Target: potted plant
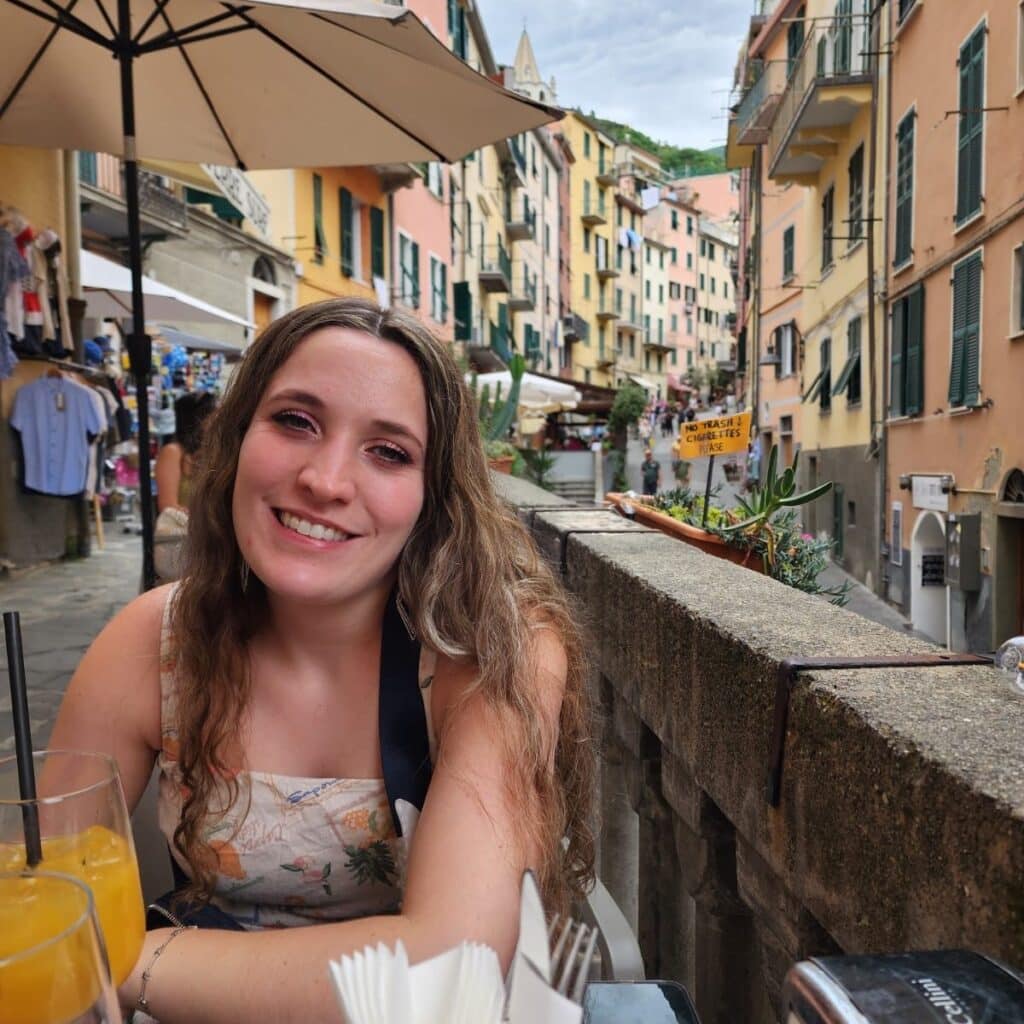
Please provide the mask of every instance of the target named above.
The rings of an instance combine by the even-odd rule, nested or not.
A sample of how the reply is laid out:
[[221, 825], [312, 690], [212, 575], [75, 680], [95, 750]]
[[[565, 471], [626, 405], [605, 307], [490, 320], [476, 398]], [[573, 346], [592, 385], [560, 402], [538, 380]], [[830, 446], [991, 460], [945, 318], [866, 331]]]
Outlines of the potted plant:
[[830, 596], [835, 604], [844, 604], [848, 585], [832, 589], [818, 585], [818, 576], [828, 563], [831, 551], [831, 541], [818, 539], [802, 531], [795, 509], [827, 493], [833, 484], [827, 482], [808, 491], [797, 493], [795, 483], [798, 455], [781, 476], [777, 474], [778, 449], [773, 445], [764, 482], [748, 497], [739, 497], [736, 508], [726, 509], [711, 504], [704, 514], [704, 498], [685, 487], [665, 492], [652, 499], [612, 493], [606, 499], [637, 520], [713, 555], [764, 573], [802, 591]]
[[506, 439], [517, 414], [521, 382], [525, 369], [525, 360], [518, 354], [513, 356], [509, 364], [511, 383], [507, 397], [502, 398], [502, 383], [496, 383], [494, 400], [491, 400], [489, 383], [478, 389], [475, 376], [472, 385], [478, 399], [479, 424], [489, 465], [495, 471], [510, 475], [518, 454], [518, 449]]

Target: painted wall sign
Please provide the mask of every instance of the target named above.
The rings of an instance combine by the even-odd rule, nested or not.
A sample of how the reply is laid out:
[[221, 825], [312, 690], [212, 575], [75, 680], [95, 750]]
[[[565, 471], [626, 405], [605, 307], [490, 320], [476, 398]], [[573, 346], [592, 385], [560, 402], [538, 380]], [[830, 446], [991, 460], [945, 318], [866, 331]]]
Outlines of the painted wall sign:
[[749, 410], [735, 415], [723, 417], [715, 417], [684, 423], [681, 428], [679, 440], [676, 449], [681, 459], [693, 459], [713, 455], [717, 456], [746, 451], [750, 433], [751, 413]]
[[949, 494], [941, 492], [941, 476], [912, 475], [912, 499], [914, 508], [921, 509], [948, 512], [949, 508]]
[[254, 187], [244, 172], [232, 167], [202, 164], [203, 169], [218, 186], [226, 198], [249, 220], [264, 239], [270, 239], [270, 207], [268, 202]]

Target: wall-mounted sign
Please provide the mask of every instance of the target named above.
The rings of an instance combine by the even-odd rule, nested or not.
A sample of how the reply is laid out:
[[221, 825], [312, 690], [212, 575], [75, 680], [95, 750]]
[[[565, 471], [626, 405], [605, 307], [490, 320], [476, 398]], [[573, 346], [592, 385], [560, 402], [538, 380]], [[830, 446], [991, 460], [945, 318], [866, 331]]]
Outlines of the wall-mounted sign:
[[931, 550], [927, 549], [922, 553], [921, 574], [921, 586], [928, 587], [945, 587], [945, 552], [939, 549]]
[[233, 167], [202, 164], [203, 169], [217, 185], [226, 198], [245, 216], [264, 239], [270, 239], [270, 206], [266, 199], [257, 191], [243, 171]]
[[750, 434], [751, 412], [749, 411], [725, 417], [715, 417], [683, 423], [680, 432], [680, 437], [676, 449], [681, 459], [691, 459], [729, 454], [746, 450]]
[[943, 493], [941, 485], [942, 477], [937, 475], [912, 475], [912, 496], [913, 506], [918, 509], [948, 512], [949, 508], [949, 493]]

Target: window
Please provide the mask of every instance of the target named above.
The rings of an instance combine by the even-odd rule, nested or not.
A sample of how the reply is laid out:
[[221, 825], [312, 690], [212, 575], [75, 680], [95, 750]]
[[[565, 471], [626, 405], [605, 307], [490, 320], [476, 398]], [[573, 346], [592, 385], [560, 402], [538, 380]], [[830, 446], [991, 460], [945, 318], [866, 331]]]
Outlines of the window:
[[691, 304], [696, 302], [696, 291], [692, 286], [686, 285], [684, 288], [684, 301]]
[[327, 251], [326, 238], [323, 227], [322, 177], [314, 173], [312, 177], [313, 196], [314, 239], [313, 256], [313, 262], [322, 264]]
[[531, 143], [531, 172], [534, 179], [538, 178], [537, 155], [536, 146]]
[[890, 413], [895, 417], [919, 415], [923, 405], [923, 330], [924, 290], [923, 285], [919, 285], [911, 291], [893, 302], [891, 317]]
[[847, 248], [851, 248], [860, 241], [863, 229], [863, 180], [864, 146], [860, 145], [849, 161], [848, 171], [849, 179], [849, 195], [848, 232]]
[[356, 261], [358, 250], [358, 215], [351, 191], [342, 187], [339, 191], [341, 273], [349, 277], [360, 276], [356, 272]]
[[674, 313], [670, 315], [670, 322], [671, 326], [670, 329], [672, 333], [676, 333], [678, 330], [678, 315]]
[[693, 356], [694, 354], [692, 349], [688, 349], [686, 353], [687, 357], [687, 367], [691, 368], [693, 364]]
[[786, 73], [787, 79], [791, 74], [804, 42], [804, 19], [805, 10], [802, 5], [796, 13], [795, 18], [800, 19], [790, 23], [787, 33], [787, 62]]
[[370, 220], [371, 252], [371, 274], [376, 277], [385, 277], [385, 244], [384, 211], [376, 207], [371, 207], [369, 213]]
[[645, 259], [647, 264], [650, 265], [651, 263], [652, 252], [650, 247], [645, 247]]
[[693, 335], [694, 331], [693, 324], [693, 320], [692, 316], [686, 316], [686, 331], [688, 335]]
[[793, 419], [792, 415], [782, 415], [780, 418], [780, 425], [779, 430], [780, 436], [792, 436], [793, 432]]
[[705, 276], [702, 272], [699, 275], [699, 288], [701, 291], [705, 290]]
[[419, 308], [420, 295], [419, 282], [419, 245], [408, 236], [404, 234], [399, 234], [399, 255], [401, 280], [399, 294], [401, 301], [413, 308]]
[[716, 292], [716, 280], [713, 275], [710, 278], [710, 293], [714, 295]]
[[953, 278], [953, 327], [951, 365], [948, 397], [951, 407], [977, 406], [979, 398], [979, 365], [982, 264], [981, 253], [976, 253], [955, 266]]
[[591, 249], [591, 236], [592, 232], [588, 229], [584, 229], [583, 238], [584, 245], [583, 246], [585, 253], [590, 253]]
[[707, 240], [704, 238], [700, 238], [700, 254], [701, 258], [706, 258], [707, 254]]
[[616, 224], [619, 228], [623, 226], [623, 209], [621, 205], [617, 205], [616, 212]]
[[819, 404], [821, 413], [831, 411], [831, 338], [821, 340], [820, 348], [821, 382], [819, 392]]
[[545, 198], [549, 198], [549, 188], [550, 170], [549, 166], [545, 164], [543, 171], [543, 194]]
[[670, 355], [671, 357], [671, 365], [676, 366], [678, 363], [678, 354], [677, 350], [673, 348]]
[[847, 327], [847, 353], [846, 360], [832, 390], [832, 395], [836, 396], [845, 391], [849, 405], [858, 404], [861, 400], [861, 331], [862, 319], [858, 317], [849, 321]]
[[466, 11], [457, 0], [448, 0], [448, 28], [451, 39], [451, 49], [461, 60], [466, 60], [468, 55], [468, 35], [466, 29]]
[[589, 299], [591, 295], [591, 288], [590, 284], [591, 280], [589, 273], [585, 273], [583, 277], [583, 294], [585, 299]]
[[676, 266], [678, 262], [678, 252], [676, 247], [671, 247], [671, 263]]
[[830, 186], [822, 199], [822, 236], [821, 241], [822, 257], [821, 266], [823, 271], [831, 267], [834, 263], [833, 252], [834, 217], [834, 186]]
[[1013, 253], [1013, 288], [1011, 302], [1011, 334], [1024, 333], [1024, 245], [1020, 245]]
[[430, 259], [431, 300], [431, 317], [438, 323], [446, 323], [447, 315], [447, 266], [441, 261], [431, 254]]
[[544, 228], [544, 252], [545, 256], [550, 256], [551, 252], [551, 244], [550, 225], [545, 223]]
[[665, 265], [665, 251], [660, 249], [659, 254], [659, 269], [664, 269]]
[[982, 110], [985, 100], [984, 75], [985, 25], [981, 25], [961, 48], [959, 58], [959, 115], [956, 223], [961, 224], [981, 211], [984, 114]]
[[669, 282], [669, 299], [677, 300], [681, 298], [681, 286], [676, 282]]
[[916, 0], [899, 0], [898, 5], [898, 19], [899, 23], [903, 22], [909, 13], [911, 9], [915, 6]]
[[436, 162], [429, 162], [427, 166], [427, 186], [429, 191], [436, 197], [440, 199], [444, 199], [443, 172], [440, 163]]
[[658, 299], [659, 303], [664, 303], [664, 285], [659, 283], [658, 290]]
[[648, 279], [645, 283], [645, 298], [649, 300], [651, 299], [651, 281]]
[[689, 237], [693, 235], [693, 221], [691, 216], [687, 216], [686, 221], [686, 233]]
[[908, 262], [912, 257], [914, 165], [914, 142], [916, 113], [912, 111], [903, 118], [898, 127], [897, 135], [895, 236], [894, 266], [898, 267]]
[[583, 185], [583, 205], [585, 214], [589, 214], [591, 206], [590, 191], [590, 184], [589, 180], [584, 180]]
[[686, 268], [692, 270], [693, 268], [693, 252], [687, 252], [686, 257]]
[[455, 340], [470, 340], [472, 336], [472, 298], [469, 281], [453, 283], [454, 333]]
[[622, 288], [616, 288], [615, 293], [615, 312], [621, 313], [623, 309], [623, 292]]
[[589, 134], [585, 132], [583, 138], [584, 157], [589, 158], [591, 153], [591, 138]]
[[777, 378], [788, 377], [793, 375], [795, 371], [794, 348], [795, 324], [791, 321], [776, 328], [774, 333], [775, 339], [775, 353], [778, 359], [775, 365], [775, 374]]
[[723, 281], [723, 298], [729, 298], [729, 286], [727, 281]]
[[715, 259], [715, 246], [713, 242], [708, 242], [708, 259], [712, 261]]
[[835, 11], [835, 22], [832, 39], [833, 47], [833, 73], [840, 76], [850, 74], [851, 68], [853, 23], [852, 0], [837, 0]]
[[787, 281], [794, 276], [795, 251], [795, 226], [791, 226], [786, 228], [783, 234], [783, 280]]
[[674, 230], [678, 229], [679, 223], [678, 211], [672, 208], [671, 213], [671, 228]]

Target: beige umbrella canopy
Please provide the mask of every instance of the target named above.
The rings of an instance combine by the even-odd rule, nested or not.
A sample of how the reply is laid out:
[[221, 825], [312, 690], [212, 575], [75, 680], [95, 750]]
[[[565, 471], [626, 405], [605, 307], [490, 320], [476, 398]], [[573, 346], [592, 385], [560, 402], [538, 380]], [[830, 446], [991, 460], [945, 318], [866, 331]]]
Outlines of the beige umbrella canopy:
[[[371, 2], [283, 2], [230, 5], [208, 0], [130, 0], [137, 156], [258, 168], [350, 165], [439, 159], [453, 162], [476, 148], [553, 120], [558, 112], [511, 93], [465, 65], [408, 10]], [[98, 151], [124, 156], [120, 68], [113, 56], [118, 24], [117, 0], [0, 0], [0, 143]]]
[[[148, 381], [152, 349], [146, 336], [138, 200], [138, 158], [148, 158], [258, 168], [361, 165], [438, 159], [451, 162], [480, 147], [554, 120], [560, 112], [509, 92], [459, 61], [413, 14], [403, 8], [359, 0], [321, 0], [227, 3], [212, 0], [0, 0], [0, 144], [91, 150], [120, 155], [124, 162], [134, 325], [128, 343], [138, 394], [140, 452], [148, 451]], [[153, 520], [148, 458], [140, 459], [144, 583], [155, 581], [152, 554]]]

